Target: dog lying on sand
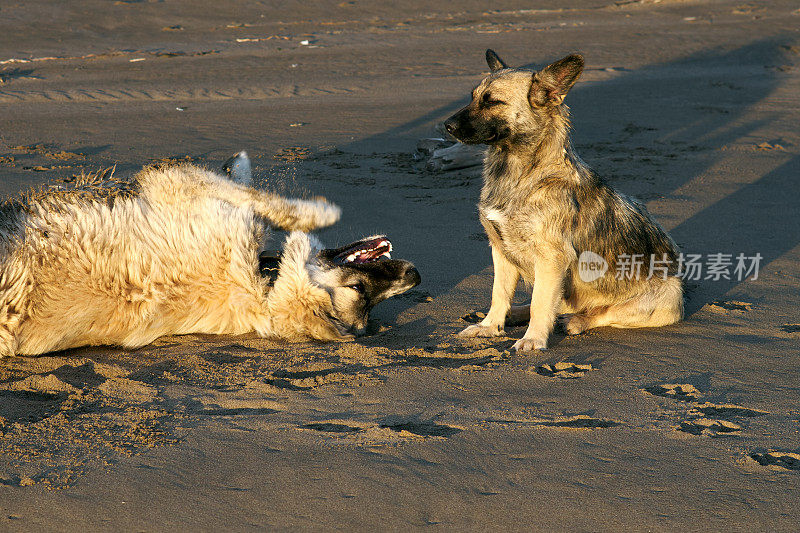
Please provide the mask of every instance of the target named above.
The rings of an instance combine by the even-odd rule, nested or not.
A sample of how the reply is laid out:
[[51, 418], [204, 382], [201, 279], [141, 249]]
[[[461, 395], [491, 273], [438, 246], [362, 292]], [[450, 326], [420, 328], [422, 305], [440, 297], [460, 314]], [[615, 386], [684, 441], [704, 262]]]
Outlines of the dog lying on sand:
[[[70, 187], [50, 186], [0, 204], [0, 356], [31, 355], [86, 345], [117, 345], [130, 348], [142, 346], [165, 334], [239, 334], [254, 332], [262, 336], [290, 340], [340, 340], [363, 332], [371, 307], [383, 300], [417, 285], [421, 277], [410, 262], [390, 259], [391, 243], [383, 236], [372, 237], [329, 251], [305, 232], [332, 224], [339, 219], [340, 210], [323, 199], [308, 200], [289, 199], [250, 187], [250, 163], [242, 152], [228, 164], [230, 179], [190, 164], [167, 167], [148, 167], [129, 179], [117, 179], [111, 170], [82, 176]], [[291, 231], [286, 240], [273, 284], [260, 270], [259, 252], [267, 226]]]
[[[490, 145], [484, 162], [483, 185], [479, 203], [480, 220], [491, 242], [494, 276], [490, 310], [482, 322], [463, 329], [461, 336], [502, 336], [505, 322], [529, 321], [527, 332], [513, 346], [518, 352], [545, 348], [558, 314], [565, 314], [561, 320], [568, 334], [578, 334], [593, 327], [651, 327], [669, 325], [683, 317], [683, 285], [677, 275], [677, 247], [670, 237], [650, 216], [643, 205], [613, 190], [592, 172], [573, 151], [569, 137], [569, 111], [562, 101], [583, 71], [583, 57], [570, 55], [537, 72], [509, 67], [490, 49], [485, 55], [491, 72], [473, 91], [471, 103], [444, 122], [447, 130], [462, 143]], [[511, 302], [520, 276], [533, 286], [531, 306], [511, 309]], [[625, 258], [640, 257], [651, 271], [617, 277], [614, 265]], [[581, 272], [581, 261], [586, 258], [613, 266], [598, 277]], [[661, 274], [655, 273], [652, 265], [659, 265]]]

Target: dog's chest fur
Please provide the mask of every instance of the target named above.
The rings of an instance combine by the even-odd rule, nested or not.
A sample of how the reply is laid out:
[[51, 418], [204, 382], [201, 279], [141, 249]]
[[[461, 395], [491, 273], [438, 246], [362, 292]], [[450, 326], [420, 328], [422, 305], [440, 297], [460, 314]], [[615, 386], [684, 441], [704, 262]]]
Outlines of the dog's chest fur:
[[644, 206], [618, 193], [601, 183], [578, 159], [567, 152], [562, 164], [539, 167], [524, 158], [503, 158], [504, 154], [490, 151], [485, 162], [483, 176], [484, 182], [478, 206], [481, 220], [492, 246], [496, 248], [529, 279], [532, 275], [536, 257], [557, 254], [572, 268], [580, 252], [586, 250], [599, 254], [613, 265], [619, 253], [640, 254], [644, 257], [667, 257], [674, 261], [677, 255], [674, 243], [658, 224], [649, 215]]
[[510, 261], [523, 270], [532, 269], [536, 250], [547, 247], [553, 239], [562, 240], [563, 234], [553, 234], [553, 225], [567, 216], [570, 210], [565, 210], [557, 198], [562, 189], [559, 185], [523, 175], [510, 165], [502, 165], [500, 173], [496, 167], [487, 164], [484, 173], [484, 184], [478, 206], [481, 220], [493, 247], [498, 247]]

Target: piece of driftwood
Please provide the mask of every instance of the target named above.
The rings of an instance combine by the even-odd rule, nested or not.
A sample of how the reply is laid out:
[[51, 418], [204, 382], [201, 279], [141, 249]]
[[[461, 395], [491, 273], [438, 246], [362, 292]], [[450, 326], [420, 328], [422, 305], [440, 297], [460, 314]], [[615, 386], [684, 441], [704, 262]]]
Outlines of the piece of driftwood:
[[449, 141], [443, 138], [435, 137], [437, 138], [426, 138], [420, 139], [417, 143], [414, 155], [415, 160], [422, 161], [427, 161], [433, 154], [436, 150], [450, 146], [455, 142], [453, 141]]
[[485, 153], [485, 147], [478, 145], [468, 145], [460, 143], [456, 143], [451, 146], [434, 150], [426, 164], [427, 170], [438, 171], [444, 171], [468, 168], [478, 166], [483, 164]]
[[420, 139], [417, 143], [414, 158], [418, 161], [425, 161], [427, 169], [431, 171], [447, 171], [481, 166], [485, 155], [485, 146], [479, 145], [466, 145], [459, 142], [447, 131], [443, 123], [438, 123], [434, 129], [434, 137]]

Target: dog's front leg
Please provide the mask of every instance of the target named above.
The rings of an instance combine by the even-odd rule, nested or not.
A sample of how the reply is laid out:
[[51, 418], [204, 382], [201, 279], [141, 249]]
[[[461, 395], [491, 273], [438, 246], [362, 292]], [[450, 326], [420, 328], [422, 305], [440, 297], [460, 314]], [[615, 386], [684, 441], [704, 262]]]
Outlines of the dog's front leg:
[[519, 278], [519, 271], [495, 245], [491, 246], [494, 270], [493, 286], [490, 310], [487, 315], [479, 324], [471, 325], [460, 332], [459, 336], [470, 337], [490, 337], [503, 335], [507, 311], [511, 308], [511, 303]]
[[527, 330], [524, 336], [514, 344], [513, 348], [518, 352], [527, 352], [546, 349], [548, 338], [552, 330], [563, 295], [563, 286], [566, 268], [557, 259], [543, 255], [536, 258], [534, 270], [535, 280], [530, 311], [531, 317]]

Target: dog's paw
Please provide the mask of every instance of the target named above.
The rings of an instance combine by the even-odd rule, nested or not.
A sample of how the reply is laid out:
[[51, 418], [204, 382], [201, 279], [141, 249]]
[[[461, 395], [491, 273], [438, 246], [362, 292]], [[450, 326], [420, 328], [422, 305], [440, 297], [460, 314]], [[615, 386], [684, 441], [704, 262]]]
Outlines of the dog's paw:
[[312, 200], [295, 200], [293, 201], [298, 211], [298, 229], [302, 231], [309, 231], [317, 228], [326, 227], [331, 225], [338, 221], [341, 215], [341, 209], [336, 205], [329, 202], [320, 196]]
[[329, 226], [337, 222], [341, 216], [341, 209], [336, 205], [328, 201], [322, 197], [318, 197], [310, 201], [316, 211], [314, 223], [318, 227], [324, 227]]
[[533, 352], [539, 350], [545, 350], [547, 347], [547, 337], [527, 337], [527, 336], [520, 339], [513, 345], [513, 349], [517, 352]]
[[588, 322], [586, 318], [579, 315], [565, 315], [558, 318], [558, 322], [562, 329], [569, 335], [578, 335], [584, 333], [588, 328]]
[[500, 326], [487, 326], [480, 324], [475, 324], [469, 326], [460, 332], [458, 335], [462, 337], [497, 337], [503, 335], [504, 331]]

